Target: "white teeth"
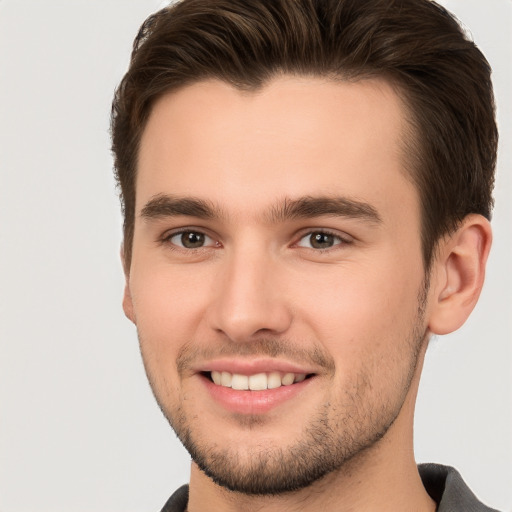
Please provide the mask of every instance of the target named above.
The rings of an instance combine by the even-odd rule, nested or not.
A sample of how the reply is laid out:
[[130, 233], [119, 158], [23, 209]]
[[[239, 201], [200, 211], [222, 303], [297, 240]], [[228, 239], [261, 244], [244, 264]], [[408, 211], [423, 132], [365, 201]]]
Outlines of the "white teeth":
[[212, 371], [211, 374], [212, 379], [215, 384], [220, 385], [221, 385], [221, 372], [216, 371]]
[[249, 389], [254, 390], [263, 390], [267, 389], [267, 376], [264, 372], [259, 374], [253, 375], [248, 378]]
[[223, 371], [221, 374], [221, 385], [227, 387], [231, 387], [232, 379], [232, 374], [231, 374], [228, 372]]
[[295, 376], [293, 373], [286, 373], [282, 378], [282, 385], [286, 385], [285, 386], [293, 384]]
[[249, 389], [249, 377], [244, 375], [237, 374], [233, 374], [231, 382], [231, 387], [236, 390], [245, 390]]
[[281, 374], [278, 372], [273, 372], [268, 375], [267, 384], [268, 389], [273, 389], [277, 388], [281, 386]]
[[215, 384], [225, 387], [230, 387], [236, 390], [251, 390], [256, 391], [268, 389], [275, 389], [283, 386], [287, 386], [304, 381], [307, 374], [302, 374], [287, 373], [283, 374], [279, 372], [260, 373], [249, 376], [240, 374], [232, 374], [225, 371], [221, 372], [217, 371], [211, 371], [211, 378]]

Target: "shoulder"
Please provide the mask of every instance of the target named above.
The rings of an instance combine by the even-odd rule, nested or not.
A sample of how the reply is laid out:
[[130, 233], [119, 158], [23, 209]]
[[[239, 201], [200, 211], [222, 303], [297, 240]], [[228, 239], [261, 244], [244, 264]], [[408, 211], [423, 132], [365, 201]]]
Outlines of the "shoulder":
[[442, 465], [428, 463], [430, 464], [419, 464], [418, 469], [425, 488], [434, 501], [438, 502], [438, 507], [437, 512], [499, 512], [494, 509], [488, 507], [480, 502], [466, 484], [457, 470], [451, 467]]
[[[438, 464], [419, 464], [418, 469], [425, 488], [434, 501], [438, 502], [438, 507], [437, 512], [499, 512], [496, 510], [488, 507], [479, 501], [478, 499], [466, 484], [457, 470], [451, 467]], [[171, 496], [160, 512], [185, 512], [188, 501], [188, 484], [181, 487]]]
[[185, 512], [187, 507], [188, 501], [189, 485], [184, 485], [176, 490], [169, 499], [164, 506], [160, 512]]

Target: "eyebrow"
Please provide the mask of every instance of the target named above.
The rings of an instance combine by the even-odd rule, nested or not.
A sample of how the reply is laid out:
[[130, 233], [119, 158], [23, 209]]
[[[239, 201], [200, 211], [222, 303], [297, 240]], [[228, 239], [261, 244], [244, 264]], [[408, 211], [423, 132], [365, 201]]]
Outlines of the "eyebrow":
[[204, 219], [208, 219], [217, 218], [222, 216], [220, 208], [217, 208], [212, 204], [202, 199], [191, 197], [179, 197], [161, 194], [150, 199], [141, 210], [140, 217], [147, 219], [156, 219], [179, 216], [189, 216]]
[[371, 204], [348, 197], [336, 197], [324, 196], [318, 197], [306, 196], [296, 199], [286, 199], [281, 203], [275, 206], [270, 210], [269, 219], [271, 222], [276, 223], [289, 219], [302, 219], [323, 216], [335, 216], [359, 219], [365, 220], [378, 225], [382, 220], [378, 212]]
[[[382, 220], [378, 212], [373, 206], [366, 202], [347, 197], [335, 197], [323, 196], [317, 197], [305, 196], [295, 199], [286, 198], [273, 206], [265, 216], [267, 221], [274, 224], [290, 220], [312, 218], [322, 216], [334, 216], [361, 219], [378, 225]], [[143, 219], [160, 219], [169, 217], [184, 216], [195, 217], [201, 219], [213, 219], [225, 217], [221, 208], [210, 202], [203, 199], [192, 197], [181, 197], [164, 194], [160, 194], [150, 199], [142, 209], [140, 215]]]

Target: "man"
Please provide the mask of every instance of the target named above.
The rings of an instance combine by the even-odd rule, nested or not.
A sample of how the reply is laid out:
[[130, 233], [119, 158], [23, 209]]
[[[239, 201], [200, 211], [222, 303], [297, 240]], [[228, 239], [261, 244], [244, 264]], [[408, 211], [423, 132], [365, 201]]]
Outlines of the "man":
[[413, 453], [413, 413], [423, 360], [431, 335], [449, 333], [462, 325], [478, 300], [491, 241], [490, 219], [497, 139], [489, 64], [448, 12], [434, 3], [424, 0], [184, 0], [148, 18], [136, 39], [131, 65], [114, 98], [112, 123], [113, 147], [125, 218], [122, 255], [126, 278], [124, 311], [137, 327], [146, 372], [159, 405], [193, 459], [189, 486], [176, 491], [163, 511], [235, 510], [486, 511], [453, 468], [433, 465], [416, 466]]

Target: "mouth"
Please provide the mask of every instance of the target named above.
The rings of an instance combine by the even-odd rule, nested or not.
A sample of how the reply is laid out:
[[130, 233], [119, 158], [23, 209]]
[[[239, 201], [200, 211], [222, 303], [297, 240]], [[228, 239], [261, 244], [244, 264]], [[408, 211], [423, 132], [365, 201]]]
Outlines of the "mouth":
[[252, 359], [236, 358], [220, 358], [213, 360], [200, 362], [193, 370], [198, 380], [194, 382], [202, 383], [202, 388], [210, 399], [206, 402], [216, 415], [221, 411], [245, 415], [265, 414], [278, 407], [297, 407], [301, 405], [301, 400], [319, 388], [315, 384], [323, 372], [317, 372], [315, 367], [309, 364], [304, 364], [271, 358], [256, 358]]
[[219, 405], [225, 410], [239, 414], [257, 415], [269, 413], [273, 409], [286, 403], [299, 404], [298, 397], [303, 395], [317, 377], [316, 373], [296, 373], [275, 370], [248, 374], [231, 372], [218, 370], [201, 371], [199, 374], [207, 392], [213, 400], [211, 404], [215, 403]]
[[225, 371], [212, 371], [202, 372], [202, 375], [208, 379], [217, 386], [228, 388], [239, 391], [261, 391], [277, 389], [282, 387], [300, 383], [314, 376], [314, 374], [297, 373], [272, 371], [273, 372], [263, 372], [247, 375]]

